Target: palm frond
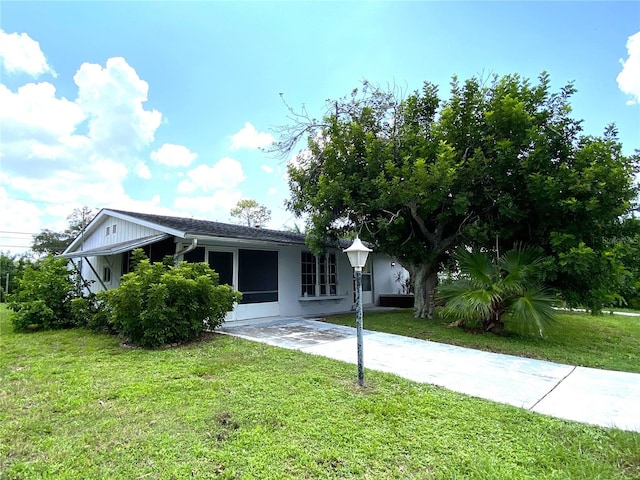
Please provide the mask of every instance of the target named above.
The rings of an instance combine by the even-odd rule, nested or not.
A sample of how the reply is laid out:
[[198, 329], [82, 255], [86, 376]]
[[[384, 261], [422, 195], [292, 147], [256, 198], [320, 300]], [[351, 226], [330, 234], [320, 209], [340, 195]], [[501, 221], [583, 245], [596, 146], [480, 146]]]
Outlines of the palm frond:
[[512, 298], [509, 303], [509, 313], [508, 318], [515, 323], [514, 327], [524, 333], [529, 333], [534, 332], [542, 337], [544, 329], [557, 319], [557, 313], [553, 307], [556, 301], [556, 296], [549, 290], [536, 284], [528, 288], [519, 296]]
[[499, 299], [492, 290], [484, 288], [473, 288], [471, 282], [462, 280], [451, 284], [443, 285], [439, 290], [439, 298], [447, 302], [440, 313], [446, 318], [461, 320], [464, 322], [479, 322], [489, 317], [491, 313], [492, 305]]
[[493, 283], [497, 273], [496, 268], [487, 254], [482, 252], [471, 252], [465, 249], [459, 249], [455, 255], [455, 259], [458, 261], [461, 274], [480, 284], [489, 285]]
[[511, 288], [520, 284], [520, 286], [531, 283], [536, 280], [537, 272], [537, 267], [544, 257], [542, 249], [535, 247], [516, 245], [513, 249], [506, 252], [500, 257], [499, 264], [500, 269], [506, 273], [503, 281], [506, 288]]

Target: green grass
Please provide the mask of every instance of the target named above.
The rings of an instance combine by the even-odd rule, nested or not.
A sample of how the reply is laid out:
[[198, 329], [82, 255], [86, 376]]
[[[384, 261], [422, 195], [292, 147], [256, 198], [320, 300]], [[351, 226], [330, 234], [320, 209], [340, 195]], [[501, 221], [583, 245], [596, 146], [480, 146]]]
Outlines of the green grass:
[[0, 479], [125, 479], [164, 478], [276, 479], [295, 478], [320, 479], [346, 478], [387, 479], [627, 479], [640, 478], [640, 434], [605, 429], [563, 421], [376, 372], [367, 372], [367, 388], [357, 388], [354, 366], [314, 356], [214, 334], [200, 342], [165, 350], [141, 350], [121, 347], [117, 338], [79, 330], [15, 334], [11, 330], [6, 311], [0, 307]]
[[[531, 335], [523, 335], [507, 330], [500, 336], [489, 333], [471, 333], [458, 328], [450, 328], [447, 321], [440, 319], [415, 319], [409, 309], [386, 312], [365, 312], [363, 323], [365, 329], [390, 333], [483, 350], [552, 361], [566, 364], [621, 371], [640, 373], [640, 317], [622, 316], [606, 314], [595, 316], [584, 314], [561, 314], [556, 322], [544, 331], [544, 338]], [[355, 326], [355, 315], [350, 315], [326, 318], [325, 321], [337, 324]]]

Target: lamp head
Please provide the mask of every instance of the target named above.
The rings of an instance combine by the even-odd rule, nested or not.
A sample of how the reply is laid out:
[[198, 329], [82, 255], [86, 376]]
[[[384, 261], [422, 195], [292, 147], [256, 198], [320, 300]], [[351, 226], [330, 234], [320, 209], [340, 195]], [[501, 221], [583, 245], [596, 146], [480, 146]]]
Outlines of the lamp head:
[[358, 237], [356, 236], [351, 246], [342, 251], [347, 254], [352, 267], [356, 270], [361, 270], [365, 266], [368, 255], [372, 250], [364, 245]]

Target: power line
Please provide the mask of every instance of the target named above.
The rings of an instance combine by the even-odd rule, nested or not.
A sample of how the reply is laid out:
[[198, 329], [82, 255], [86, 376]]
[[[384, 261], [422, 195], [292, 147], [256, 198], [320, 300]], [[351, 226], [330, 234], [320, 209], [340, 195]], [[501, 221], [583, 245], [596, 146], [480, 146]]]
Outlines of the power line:
[[0, 233], [14, 234], [23, 235], [36, 235], [39, 233], [29, 232], [24, 232], [12, 231], [8, 231], [0, 230]]
[[22, 201], [28, 203], [35, 203], [51, 205], [64, 205], [67, 203], [74, 203], [72, 202], [55, 202], [40, 200], [30, 199], [17, 197], [9, 196], [4, 197], [11, 200]]

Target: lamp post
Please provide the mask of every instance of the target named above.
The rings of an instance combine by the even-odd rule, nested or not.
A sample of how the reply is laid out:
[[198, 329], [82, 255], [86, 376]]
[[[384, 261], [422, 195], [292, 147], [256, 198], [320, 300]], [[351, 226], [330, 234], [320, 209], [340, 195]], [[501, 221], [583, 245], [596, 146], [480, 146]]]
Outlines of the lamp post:
[[347, 254], [352, 267], [355, 271], [356, 289], [356, 317], [357, 339], [358, 382], [362, 388], [364, 385], [363, 348], [363, 329], [362, 284], [362, 268], [365, 266], [368, 255], [372, 250], [365, 246], [357, 236], [351, 246], [343, 251]]

